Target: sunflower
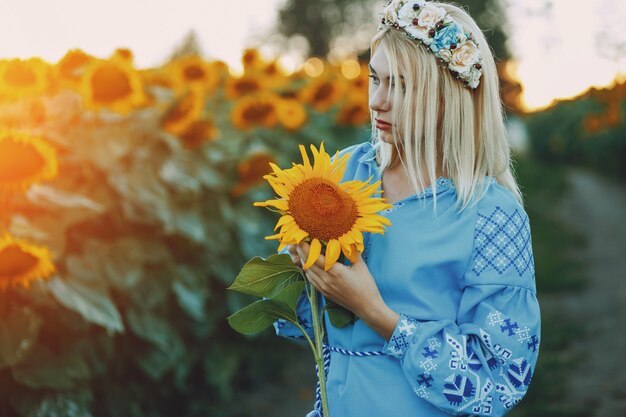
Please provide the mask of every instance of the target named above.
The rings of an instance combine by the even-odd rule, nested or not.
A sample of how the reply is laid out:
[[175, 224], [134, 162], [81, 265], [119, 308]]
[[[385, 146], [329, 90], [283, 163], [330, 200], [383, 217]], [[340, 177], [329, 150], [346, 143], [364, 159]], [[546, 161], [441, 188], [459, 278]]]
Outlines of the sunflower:
[[54, 148], [46, 142], [42, 138], [12, 131], [0, 129], [0, 192], [6, 192], [24, 190], [33, 183], [51, 179], [56, 176], [58, 164]]
[[119, 59], [110, 60], [95, 60], [90, 63], [86, 70], [82, 80], [81, 92], [83, 97], [83, 104], [87, 109], [96, 110], [106, 108], [119, 113], [127, 113], [144, 104], [146, 100], [141, 79], [138, 73], [129, 63]]
[[232, 100], [240, 98], [240, 97], [263, 91], [265, 87], [263, 83], [259, 77], [244, 76], [239, 78], [230, 77], [226, 80], [225, 87], [225, 94], [228, 99]]
[[353, 73], [345, 74], [344, 72], [345, 82], [346, 88], [349, 89], [351, 95], [368, 96], [369, 82], [369, 70], [366, 64], [361, 64], [358, 71], [354, 71], [355, 76], [352, 77]]
[[55, 270], [51, 252], [45, 247], [34, 245], [23, 240], [13, 238], [10, 234], [0, 235], [0, 293], [10, 287], [22, 286], [26, 288], [30, 286], [32, 282], [36, 280], [49, 278]]
[[275, 126], [278, 120], [277, 109], [280, 99], [278, 96], [270, 93], [263, 93], [252, 96], [244, 97], [236, 102], [231, 112], [231, 121], [236, 128], [243, 130], [247, 130], [256, 127], [262, 127], [271, 128]]
[[369, 121], [370, 117], [369, 105], [366, 99], [357, 100], [360, 97], [355, 97], [342, 104], [341, 108], [336, 119], [339, 124], [354, 126], [360, 126], [365, 124]]
[[58, 80], [62, 87], [74, 89], [78, 89], [80, 87], [81, 79], [89, 63], [96, 59], [79, 49], [72, 49], [66, 53], [64, 57], [56, 64], [54, 66], [54, 71]]
[[24, 97], [38, 95], [43, 93], [49, 88], [49, 64], [38, 58], [31, 58], [27, 60], [16, 59], [6, 60], [0, 60], [0, 97], [11, 99], [19, 99]]
[[204, 108], [204, 94], [197, 89], [190, 89], [184, 96], [179, 99], [166, 111], [161, 120], [162, 128], [175, 135], [180, 134], [195, 120], [199, 118]]
[[336, 80], [319, 78], [316, 79], [300, 91], [300, 99], [305, 103], [309, 104], [319, 112], [326, 112], [342, 98], [345, 89], [344, 84]]
[[236, 197], [239, 197], [249, 189], [260, 183], [267, 174], [271, 173], [271, 169], [269, 164], [275, 161], [271, 154], [264, 152], [257, 152], [246, 159], [238, 163], [237, 170], [239, 181], [237, 185], [232, 189], [231, 194]]
[[130, 49], [126, 48], [117, 48], [114, 52], [111, 57], [111, 59], [120, 59], [132, 65], [133, 64], [134, 56], [133, 52]]
[[139, 70], [138, 72], [143, 83], [147, 87], [158, 87], [173, 90], [175, 86], [175, 81], [172, 76], [171, 72], [163, 68], [150, 68]]
[[180, 139], [187, 148], [192, 149], [198, 148], [207, 142], [214, 140], [219, 136], [220, 132], [211, 120], [203, 119], [192, 121], [180, 135]]
[[333, 162], [325, 150], [322, 142], [319, 151], [311, 144], [314, 161], [312, 166], [303, 145], [299, 146], [304, 164], [296, 164], [291, 168], [282, 170], [274, 164], [269, 163], [274, 173], [264, 176], [281, 199], [254, 202], [255, 206], [276, 208], [282, 215], [274, 229], [281, 228], [278, 234], [265, 237], [269, 240], [280, 240], [279, 250], [290, 244], [298, 244], [306, 239], [311, 241], [310, 254], [302, 269], [307, 270], [317, 261], [322, 251], [322, 244], [326, 244], [324, 269], [327, 271], [339, 258], [341, 251], [352, 263], [356, 262], [358, 253], [364, 249], [362, 232], [384, 233], [384, 225], [391, 226], [389, 219], [375, 213], [393, 207], [386, 203], [384, 198], [371, 198], [380, 185], [380, 180], [372, 184], [356, 180], [340, 183], [345, 171], [349, 153]]
[[279, 122], [288, 130], [293, 131], [300, 129], [306, 122], [308, 118], [307, 112], [301, 102], [296, 99], [290, 98], [284, 98], [280, 100], [277, 110]]
[[252, 72], [257, 72], [259, 68], [262, 68], [265, 63], [261, 57], [259, 51], [254, 48], [248, 48], [243, 51], [241, 59], [245, 74]]
[[168, 65], [177, 81], [176, 84], [181, 88], [195, 88], [200, 89], [207, 93], [212, 92], [217, 86], [220, 80], [221, 73], [217, 65], [206, 61], [197, 55], [187, 55], [176, 59]]

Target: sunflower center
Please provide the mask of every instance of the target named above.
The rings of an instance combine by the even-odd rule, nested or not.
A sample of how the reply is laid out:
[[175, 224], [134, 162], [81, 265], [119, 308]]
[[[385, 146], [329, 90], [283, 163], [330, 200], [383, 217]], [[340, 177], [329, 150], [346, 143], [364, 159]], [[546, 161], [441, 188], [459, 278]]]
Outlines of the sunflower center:
[[254, 92], [259, 91], [259, 86], [257, 82], [252, 80], [242, 80], [244, 81], [240, 81], [235, 85], [235, 89], [239, 95], [245, 95]]
[[193, 122], [192, 122], [182, 134], [181, 138], [185, 145], [191, 148], [196, 148], [203, 144], [207, 140], [211, 140], [215, 138], [216, 134], [216, 129], [213, 123], [207, 120], [198, 120]]
[[91, 80], [91, 84], [93, 89], [93, 99], [99, 102], [110, 103], [125, 98], [132, 92], [130, 81], [128, 75], [115, 65], [106, 62], [103, 66], [95, 71]]
[[185, 67], [183, 72], [186, 80], [195, 81], [202, 80], [205, 76], [205, 70], [200, 67], [196, 65], [190, 65], [186, 67]]
[[14, 62], [9, 65], [5, 73], [5, 80], [8, 84], [20, 87], [32, 85], [36, 83], [36, 77], [34, 72], [26, 63], [20, 62]]
[[11, 245], [0, 251], [0, 278], [13, 277], [25, 273], [37, 265], [37, 258], [30, 254], [21, 250], [18, 246]]
[[0, 142], [0, 182], [7, 181], [15, 181], [31, 175], [41, 169], [45, 164], [45, 160], [37, 151], [34, 147], [12, 140], [9, 138]]
[[311, 237], [326, 241], [338, 238], [351, 230], [358, 217], [358, 211], [354, 200], [345, 192], [329, 181], [321, 178], [312, 178], [304, 182], [295, 188], [289, 196], [289, 210], [299, 227], [309, 233]]
[[269, 163], [275, 161], [270, 155], [264, 154], [258, 154], [238, 164], [237, 169], [239, 176], [243, 182], [257, 182], [263, 179], [263, 176], [269, 174], [271, 170]]
[[262, 122], [271, 114], [274, 109], [272, 105], [264, 103], [254, 103], [246, 108], [243, 113], [243, 118], [250, 122]]
[[333, 91], [333, 87], [331, 84], [327, 83], [322, 85], [315, 91], [315, 94], [313, 100], [314, 102], [323, 101], [329, 97], [332, 93]]
[[192, 110], [194, 102], [194, 98], [190, 93], [180, 101], [174, 106], [169, 111], [166, 116], [167, 121], [174, 122], [178, 121], [182, 119]]

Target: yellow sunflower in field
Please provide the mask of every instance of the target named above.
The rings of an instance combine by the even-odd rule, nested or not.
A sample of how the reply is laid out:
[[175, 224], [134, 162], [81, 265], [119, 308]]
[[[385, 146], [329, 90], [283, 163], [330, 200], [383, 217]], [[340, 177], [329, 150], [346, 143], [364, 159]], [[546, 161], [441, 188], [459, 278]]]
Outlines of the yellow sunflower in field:
[[241, 60], [244, 69], [244, 73], [248, 74], [251, 72], [255, 72], [265, 64], [265, 62], [262, 58], [259, 52], [256, 48], [248, 48], [244, 49]]
[[258, 77], [246, 76], [241, 77], [228, 77], [225, 84], [225, 94], [228, 99], [233, 100], [244, 96], [263, 91], [265, 87], [262, 79]]
[[89, 63], [96, 59], [79, 49], [73, 49], [68, 51], [60, 61], [54, 65], [54, 70], [57, 79], [60, 83], [61, 87], [76, 89], [80, 87], [82, 77]]
[[326, 112], [344, 96], [345, 88], [344, 84], [336, 80], [326, 79], [321, 77], [314, 80], [299, 92], [300, 97], [299, 97], [302, 102], [309, 104], [319, 112]]
[[111, 57], [111, 59], [120, 59], [132, 65], [134, 60], [134, 55], [132, 51], [130, 49], [126, 48], [117, 48], [114, 52]]
[[185, 146], [190, 149], [197, 149], [206, 143], [214, 140], [219, 137], [220, 133], [219, 130], [212, 120], [204, 119], [198, 119], [200, 120], [195, 120], [189, 124], [185, 130], [179, 135], [180, 139]]
[[180, 134], [187, 129], [190, 124], [195, 120], [199, 119], [204, 109], [204, 93], [197, 89], [191, 89], [183, 96], [174, 102], [172, 106], [165, 112], [161, 120], [162, 127], [167, 131], [173, 134]]
[[322, 244], [326, 244], [324, 269], [327, 271], [339, 258], [341, 251], [353, 264], [357, 259], [358, 253], [364, 249], [362, 232], [384, 233], [384, 226], [390, 226], [391, 222], [386, 218], [375, 213], [393, 207], [386, 203], [384, 198], [371, 198], [380, 185], [380, 180], [372, 184], [356, 180], [340, 183], [345, 171], [349, 153], [333, 161], [325, 151], [322, 142], [319, 151], [311, 144], [314, 161], [312, 166], [303, 145], [299, 145], [304, 164], [296, 164], [291, 168], [282, 170], [274, 164], [270, 163], [273, 173], [264, 176], [275, 191], [282, 198], [263, 202], [255, 202], [254, 206], [273, 207], [282, 214], [274, 229], [281, 228], [278, 234], [265, 237], [269, 240], [275, 239], [280, 241], [279, 250], [290, 244], [298, 244], [307, 238], [311, 241], [310, 253], [302, 269], [307, 270], [318, 260], [322, 251]]
[[0, 235], [0, 292], [12, 287], [20, 286], [28, 288], [34, 280], [49, 278], [55, 270], [51, 252], [45, 247], [34, 245], [23, 240], [17, 239], [8, 234]]
[[301, 128], [308, 120], [308, 115], [305, 108], [299, 100], [291, 98], [284, 98], [279, 101], [277, 109], [278, 120], [288, 131], [295, 131]]
[[340, 109], [336, 117], [337, 122], [340, 124], [352, 126], [358, 126], [365, 125], [370, 119], [370, 112], [369, 105], [366, 98], [359, 100], [358, 97], [349, 100], [342, 104]]
[[0, 192], [7, 192], [24, 190], [33, 183], [54, 178], [57, 174], [58, 164], [55, 149], [42, 138], [12, 131], [0, 129]]
[[236, 197], [238, 197], [245, 193], [247, 190], [262, 182], [264, 177], [272, 171], [269, 164], [275, 161], [272, 155], [261, 151], [249, 156], [248, 158], [238, 163], [237, 168], [237, 172], [239, 180], [238, 184], [232, 189], [231, 194]]
[[278, 120], [277, 109], [281, 98], [271, 93], [262, 93], [251, 96], [246, 96], [235, 102], [231, 114], [231, 121], [236, 128], [242, 130], [248, 130], [255, 127], [273, 128], [277, 124]]
[[0, 98], [17, 99], [30, 96], [39, 95], [45, 92], [49, 86], [49, 64], [38, 58], [31, 58], [27, 60], [16, 59], [4, 60], [0, 60]]
[[212, 62], [208, 62], [198, 55], [188, 55], [177, 58], [171, 62], [168, 66], [174, 77], [179, 88], [197, 88], [202, 89], [205, 93], [209, 93], [215, 90], [219, 83], [221, 75], [220, 66]]
[[129, 63], [119, 59], [110, 60], [93, 60], [88, 66], [82, 79], [81, 91], [85, 108], [92, 110], [98, 110], [102, 108], [106, 108], [119, 113], [125, 114], [144, 104], [146, 100], [141, 79], [138, 73]]

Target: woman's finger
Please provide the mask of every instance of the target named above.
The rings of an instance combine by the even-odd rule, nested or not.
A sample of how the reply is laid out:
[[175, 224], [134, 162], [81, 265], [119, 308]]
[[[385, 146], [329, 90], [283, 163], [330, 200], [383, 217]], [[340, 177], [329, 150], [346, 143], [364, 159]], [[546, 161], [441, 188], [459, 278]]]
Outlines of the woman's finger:
[[306, 273], [307, 278], [312, 285], [313, 285], [315, 289], [319, 291], [323, 294], [325, 294], [326, 288], [326, 286], [322, 279], [316, 274], [309, 270]]
[[298, 254], [296, 245], [287, 245], [287, 249], [292, 261], [295, 265], [301, 266], [302, 264], [300, 255]]

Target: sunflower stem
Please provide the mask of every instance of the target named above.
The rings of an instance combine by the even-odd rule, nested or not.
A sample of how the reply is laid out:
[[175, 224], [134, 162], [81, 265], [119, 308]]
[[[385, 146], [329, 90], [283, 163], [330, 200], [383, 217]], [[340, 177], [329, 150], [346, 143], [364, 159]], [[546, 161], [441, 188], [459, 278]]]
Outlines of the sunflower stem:
[[323, 345], [324, 331], [323, 326], [324, 324], [322, 315], [318, 313], [318, 301], [317, 292], [313, 286], [308, 284], [310, 291], [308, 292], [311, 309], [315, 340], [315, 348], [314, 355], [317, 366], [318, 380], [319, 380], [322, 406], [322, 417], [330, 417], [328, 409], [326, 390], [326, 379], [323, 354]]

